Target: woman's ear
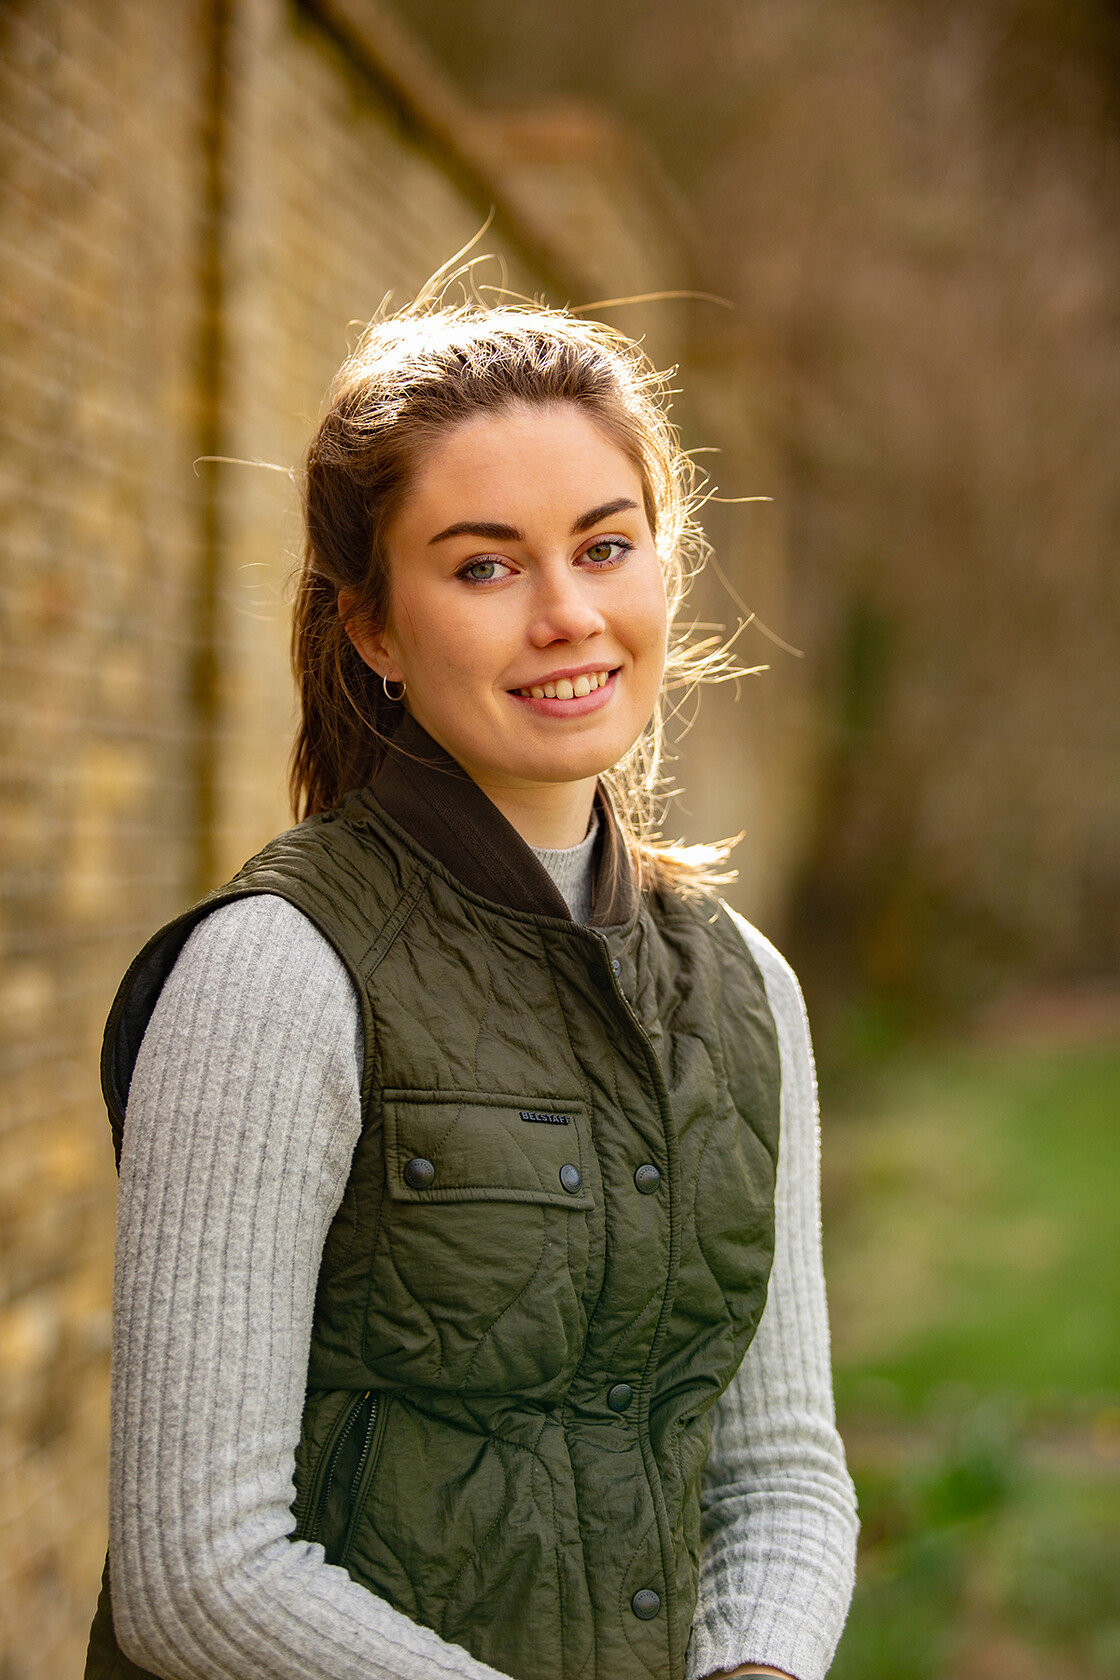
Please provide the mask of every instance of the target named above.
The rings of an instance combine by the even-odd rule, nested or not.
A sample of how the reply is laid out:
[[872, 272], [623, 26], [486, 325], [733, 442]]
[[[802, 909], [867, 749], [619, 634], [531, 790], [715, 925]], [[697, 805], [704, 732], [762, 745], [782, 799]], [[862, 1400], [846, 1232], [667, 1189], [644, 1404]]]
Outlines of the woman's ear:
[[338, 609], [345, 633], [361, 659], [378, 675], [385, 680], [396, 682], [403, 680], [402, 674], [388, 649], [382, 632], [360, 618], [350, 616], [359, 592], [355, 590], [343, 589], [338, 596]]

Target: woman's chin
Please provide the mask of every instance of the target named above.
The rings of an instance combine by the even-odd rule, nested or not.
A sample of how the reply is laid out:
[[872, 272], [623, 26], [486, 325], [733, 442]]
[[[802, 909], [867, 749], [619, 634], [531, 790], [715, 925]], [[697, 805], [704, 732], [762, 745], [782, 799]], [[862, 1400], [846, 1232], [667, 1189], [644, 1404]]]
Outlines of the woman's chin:
[[491, 787], [498, 788], [561, 786], [594, 780], [617, 764], [620, 753], [611, 750], [575, 749], [574, 745], [566, 752], [539, 752], [504, 755], [500, 758], [488, 753], [484, 761], [459, 758], [463, 766], [484, 791]]
[[510, 755], [510, 771], [526, 781], [542, 784], [578, 782], [593, 779], [611, 770], [630, 749], [637, 737], [627, 734], [621, 737], [614, 731], [589, 732], [586, 738], [574, 737], [564, 741], [537, 743], [520, 754]]
[[592, 714], [581, 721], [582, 727], [574, 728], [575, 720], [559, 729], [547, 719], [526, 712], [514, 720], [498, 717], [485, 732], [442, 726], [442, 719], [417, 719], [484, 789], [489, 785], [501, 786], [565, 784], [593, 779], [614, 767], [630, 750], [641, 731], [635, 721]]

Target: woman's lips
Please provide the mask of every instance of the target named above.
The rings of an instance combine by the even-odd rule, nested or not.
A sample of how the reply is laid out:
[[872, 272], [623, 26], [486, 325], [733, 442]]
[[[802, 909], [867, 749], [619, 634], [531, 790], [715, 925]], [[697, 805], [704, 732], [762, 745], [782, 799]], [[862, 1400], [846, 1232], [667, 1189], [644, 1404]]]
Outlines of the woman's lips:
[[[602, 670], [575, 678], [566, 678], [528, 689], [508, 691], [512, 700], [542, 716], [560, 718], [578, 718], [589, 714], [608, 702], [617, 684], [618, 668]], [[547, 693], [546, 688], [553, 688], [558, 691], [553, 697]], [[586, 686], [588, 691], [581, 693], [576, 691]], [[596, 686], [589, 686], [594, 679]]]

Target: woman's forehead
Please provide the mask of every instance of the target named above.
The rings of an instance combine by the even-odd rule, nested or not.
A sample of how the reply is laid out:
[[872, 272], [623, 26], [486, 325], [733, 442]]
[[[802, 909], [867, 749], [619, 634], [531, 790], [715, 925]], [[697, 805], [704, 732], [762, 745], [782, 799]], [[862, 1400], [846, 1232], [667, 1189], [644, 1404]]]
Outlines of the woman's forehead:
[[571, 403], [545, 407], [524, 405], [467, 420], [433, 442], [419, 462], [396, 524], [407, 528], [434, 523], [433, 534], [451, 523], [464, 520], [518, 525], [529, 516], [554, 516], [572, 523], [593, 508], [630, 501], [639, 512], [644, 504], [644, 487], [637, 467], [596, 422]]

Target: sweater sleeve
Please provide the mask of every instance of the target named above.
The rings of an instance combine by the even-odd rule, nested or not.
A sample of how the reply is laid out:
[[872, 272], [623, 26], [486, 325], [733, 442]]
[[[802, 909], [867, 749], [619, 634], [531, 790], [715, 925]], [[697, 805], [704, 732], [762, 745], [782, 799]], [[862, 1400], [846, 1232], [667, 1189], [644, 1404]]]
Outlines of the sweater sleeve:
[[731, 912], [761, 969], [778, 1033], [782, 1079], [780, 1148], [776, 1192], [776, 1250], [767, 1303], [758, 1331], [735, 1379], [713, 1411], [713, 1442], [705, 1474], [700, 1592], [688, 1655], [688, 1680], [753, 1662], [777, 1668], [801, 1680], [823, 1680], [844, 1624], [853, 1584], [857, 1525], [854, 1492], [835, 1425], [820, 1234], [819, 1153], [816, 1088], [807, 1019], [798, 983], [787, 963], [755, 929]]
[[317, 1274], [326, 1232], [341, 1199], [360, 1125], [361, 1025], [352, 985], [338, 956], [308, 920], [282, 899], [264, 895], [216, 910], [194, 931], [167, 982], [142, 1043], [129, 1098], [121, 1170], [115, 1293], [110, 1545], [115, 1624], [122, 1651], [169, 1680], [478, 1680], [495, 1680], [495, 1671], [408, 1619], [326, 1561], [320, 1545], [291, 1540], [294, 1456], [300, 1430]]

